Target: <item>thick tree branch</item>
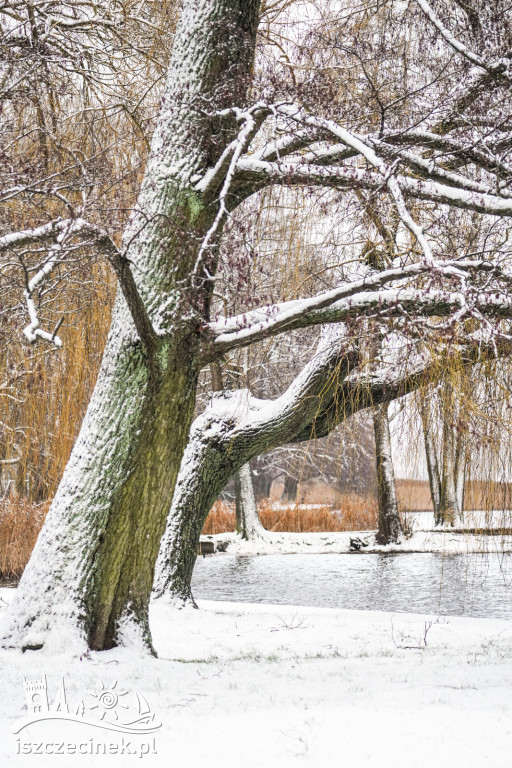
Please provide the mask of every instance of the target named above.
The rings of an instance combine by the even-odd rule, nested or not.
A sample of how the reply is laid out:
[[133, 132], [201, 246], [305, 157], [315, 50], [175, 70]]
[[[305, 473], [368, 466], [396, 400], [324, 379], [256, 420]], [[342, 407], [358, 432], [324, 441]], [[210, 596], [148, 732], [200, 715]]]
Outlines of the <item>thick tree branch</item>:
[[[252, 184], [256, 190], [271, 184], [286, 186], [323, 186], [338, 189], [366, 189], [372, 191], [380, 191], [386, 186], [386, 182], [380, 174], [354, 167], [328, 167], [297, 162], [268, 163], [247, 158], [239, 160], [236, 180], [242, 187]], [[468, 183], [468, 189], [397, 174], [395, 178], [404, 196], [496, 216], [512, 217], [512, 199], [496, 194], [486, 194], [473, 191], [473, 182]]]
[[[231, 349], [244, 346], [280, 333], [311, 325], [342, 322], [348, 319], [373, 315], [382, 317], [399, 316], [405, 313], [418, 317], [447, 316], [460, 312], [469, 317], [475, 315], [488, 317], [507, 318], [512, 316], [512, 300], [502, 286], [510, 284], [510, 278], [502, 274], [495, 264], [485, 261], [448, 261], [436, 262], [434, 270], [423, 263], [412, 264], [406, 267], [389, 269], [341, 286], [307, 299], [290, 301], [262, 308], [237, 316], [210, 323], [208, 327], [210, 338], [204, 349], [205, 359], [210, 359]], [[414, 288], [403, 282], [423, 275], [434, 274], [439, 278], [464, 280], [468, 275], [484, 272], [494, 274], [497, 279], [496, 287], [482, 294], [478, 293], [471, 299], [462, 292], [451, 289], [441, 290], [437, 288]], [[397, 281], [401, 284], [397, 287], [384, 289], [386, 285]]]

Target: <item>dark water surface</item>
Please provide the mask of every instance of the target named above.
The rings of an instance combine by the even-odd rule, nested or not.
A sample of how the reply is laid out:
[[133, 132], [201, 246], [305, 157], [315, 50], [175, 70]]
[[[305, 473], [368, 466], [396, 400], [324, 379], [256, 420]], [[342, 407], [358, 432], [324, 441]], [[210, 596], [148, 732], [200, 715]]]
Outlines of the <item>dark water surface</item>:
[[387, 611], [502, 618], [512, 618], [512, 556], [492, 554], [451, 555], [415, 553], [411, 554], [379, 554], [273, 555], [250, 557], [219, 555], [197, 559], [192, 583], [194, 596], [198, 599]]

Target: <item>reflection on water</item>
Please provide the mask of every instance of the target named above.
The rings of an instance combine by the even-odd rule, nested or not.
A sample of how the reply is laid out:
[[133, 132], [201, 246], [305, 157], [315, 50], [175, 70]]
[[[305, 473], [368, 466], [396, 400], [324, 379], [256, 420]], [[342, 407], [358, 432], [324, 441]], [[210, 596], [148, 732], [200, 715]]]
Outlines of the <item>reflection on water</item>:
[[377, 610], [485, 617], [512, 618], [512, 558], [507, 555], [374, 554], [356, 555], [272, 555], [257, 557], [215, 556], [197, 559], [192, 582], [194, 596], [199, 599]]

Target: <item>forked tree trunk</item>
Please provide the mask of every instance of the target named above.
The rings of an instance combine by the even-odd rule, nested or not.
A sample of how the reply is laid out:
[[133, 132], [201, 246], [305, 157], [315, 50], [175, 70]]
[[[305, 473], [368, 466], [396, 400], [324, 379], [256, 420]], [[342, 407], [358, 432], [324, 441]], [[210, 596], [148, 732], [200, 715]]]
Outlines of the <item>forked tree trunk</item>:
[[385, 403], [375, 407], [373, 411], [377, 472], [377, 493], [379, 516], [378, 532], [376, 538], [377, 543], [384, 545], [392, 543], [400, 543], [402, 532], [402, 528], [398, 510], [391, 446], [391, 437], [389, 423], [389, 404]]
[[[244, 101], [253, 62], [259, 5], [258, 0], [185, 0], [176, 35], [162, 106], [140, 195], [124, 236], [124, 248], [143, 306], [140, 315], [129, 311], [124, 296], [118, 291], [111, 329], [96, 387], [65, 473], [2, 630], [4, 645], [28, 648], [69, 646], [74, 637], [77, 648], [107, 649], [123, 642], [137, 642], [151, 648], [148, 608], [155, 564], [193, 414], [199, 359], [199, 326], [208, 317], [211, 283], [205, 281], [201, 263], [197, 271], [200, 247], [218, 211], [218, 188], [206, 198], [195, 191], [194, 184], [236, 134], [236, 122], [229, 113], [221, 117], [213, 113]], [[203, 258], [210, 273], [215, 271], [215, 237]]]
[[236, 514], [236, 531], [240, 534], [243, 539], [250, 540], [263, 537], [266, 531], [261, 524], [258, 513], [252, 481], [251, 471], [249, 461], [234, 474], [235, 490]]
[[285, 393], [275, 401], [269, 402], [252, 398], [248, 390], [234, 390], [215, 395], [203, 414], [196, 419], [191, 429], [189, 442], [185, 451], [157, 564], [154, 597], [164, 597], [177, 606], [192, 602], [191, 581], [198, 548], [199, 537], [211, 506], [231, 477], [253, 457], [293, 440], [303, 432], [305, 441], [311, 437], [311, 425], [324, 406], [328, 409], [336, 407], [339, 416], [339, 403], [333, 404], [333, 396], [351, 368], [351, 355], [343, 350], [341, 340], [322, 347]]
[[197, 555], [199, 538], [211, 506], [234, 473], [253, 457], [289, 442], [301, 442], [328, 435], [340, 422], [357, 412], [376, 403], [385, 403], [403, 395], [406, 382], [409, 392], [423, 384], [424, 371], [419, 370], [415, 375], [380, 381], [373, 377], [362, 376], [359, 384], [347, 377], [360, 363], [359, 349], [343, 348], [342, 328], [338, 328], [338, 339], [321, 345], [314, 357], [283, 395], [275, 401], [261, 401], [242, 390], [216, 395], [204, 412], [194, 422], [181, 467], [165, 534], [163, 538], [156, 569], [154, 597], [166, 599], [176, 606], [193, 603], [191, 587], [192, 574]]

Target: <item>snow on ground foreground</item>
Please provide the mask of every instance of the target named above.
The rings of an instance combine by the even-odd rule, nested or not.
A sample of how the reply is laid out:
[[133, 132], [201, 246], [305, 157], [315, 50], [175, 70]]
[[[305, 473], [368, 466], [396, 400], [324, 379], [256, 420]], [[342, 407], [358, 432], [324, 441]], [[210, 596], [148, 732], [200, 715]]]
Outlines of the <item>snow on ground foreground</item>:
[[[201, 602], [200, 609], [177, 611], [160, 601], [152, 607], [151, 622], [159, 658], [142, 658], [126, 648], [91, 654], [89, 658], [51, 657], [43, 652], [0, 652], [0, 766], [120, 766], [139, 765], [193, 768], [206, 765], [213, 768], [312, 766], [403, 768], [510, 766], [512, 742], [512, 623], [504, 621], [311, 608]], [[29, 726], [15, 736], [10, 731], [15, 719], [27, 714], [22, 678], [35, 679], [46, 675], [51, 702], [63, 675], [70, 711], [80, 700], [100, 702], [102, 689], [139, 691], [163, 727], [148, 740], [150, 755], [127, 754], [126, 749], [136, 750], [140, 737], [125, 738], [123, 755], [18, 755], [21, 743], [96, 743], [102, 739], [122, 746], [121, 735], [77, 723], [54, 720]], [[13, 592], [4, 588], [0, 596], [8, 601]]]

